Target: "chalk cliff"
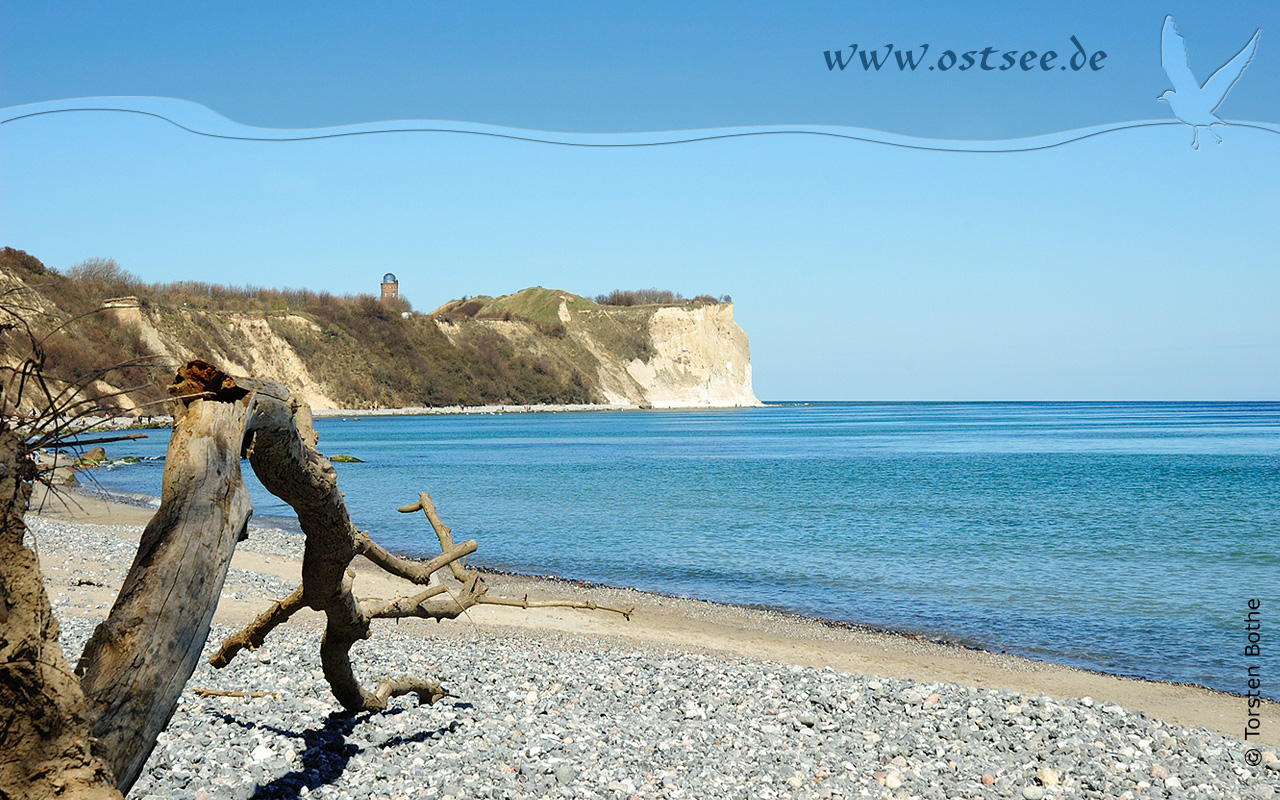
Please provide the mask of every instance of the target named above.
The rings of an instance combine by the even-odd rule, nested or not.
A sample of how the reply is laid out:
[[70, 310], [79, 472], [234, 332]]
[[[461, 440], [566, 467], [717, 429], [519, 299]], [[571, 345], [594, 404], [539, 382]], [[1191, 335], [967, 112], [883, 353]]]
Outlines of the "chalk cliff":
[[101, 312], [122, 328], [135, 331], [149, 356], [180, 363], [186, 353], [196, 354], [229, 374], [268, 377], [307, 395], [312, 406], [319, 409], [336, 408], [337, 404], [310, 372], [294, 347], [276, 329], [290, 326], [317, 336], [322, 332], [316, 323], [302, 316], [288, 313], [270, 316], [224, 312], [213, 317], [205, 312], [186, 309], [143, 308], [135, 296], [108, 299]]
[[[694, 302], [661, 305], [605, 306], [563, 291], [534, 287], [510, 296], [453, 301], [432, 312], [435, 317], [452, 320], [441, 327], [451, 338], [461, 338], [465, 325], [486, 327], [509, 339], [516, 346], [560, 362], [576, 365], [590, 380], [597, 402], [618, 405], [640, 405], [658, 408], [737, 407], [761, 405], [753, 392], [748, 336], [734, 321], [732, 303]], [[457, 316], [470, 312], [462, 321]]]
[[625, 364], [625, 371], [634, 384], [634, 390], [610, 401], [646, 404], [660, 408], [759, 406], [752, 387], [750, 357], [746, 333], [734, 322], [732, 303], [687, 307], [661, 307], [654, 310], [648, 321], [651, 352], [648, 359], [634, 358]]

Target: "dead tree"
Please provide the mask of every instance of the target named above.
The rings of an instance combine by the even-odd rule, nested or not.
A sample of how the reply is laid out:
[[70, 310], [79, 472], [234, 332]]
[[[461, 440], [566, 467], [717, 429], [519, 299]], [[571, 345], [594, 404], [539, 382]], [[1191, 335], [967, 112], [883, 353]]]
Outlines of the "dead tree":
[[[440, 539], [442, 554], [424, 563], [407, 560], [385, 550], [351, 523], [331, 463], [317, 452], [309, 405], [274, 382], [257, 379], [235, 379], [198, 360], [184, 364], [169, 391], [179, 402], [165, 464], [160, 509], [146, 528], [132, 566], [106, 621], [96, 629], [72, 675], [56, 645], [56, 629], [34, 555], [23, 543], [22, 515], [30, 488], [22, 437], [0, 425], [0, 490], [4, 527], [0, 543], [0, 666], [0, 798], [12, 787], [29, 786], [27, 796], [118, 797], [136, 781], [199, 658], [237, 540], [244, 538], [251, 509], [239, 469], [244, 454], [264, 486], [295, 509], [305, 540], [301, 586], [277, 602], [244, 630], [226, 640], [212, 662], [225, 667], [241, 648], [261, 646], [269, 632], [304, 606], [323, 612], [327, 619], [319, 650], [324, 674], [336, 698], [349, 712], [383, 710], [391, 697], [413, 693], [426, 704], [448, 695], [435, 680], [409, 677], [387, 678], [370, 691], [357, 681], [350, 660], [350, 646], [369, 635], [372, 620], [411, 617], [447, 620], [480, 603], [522, 606], [553, 605], [632, 613], [587, 602], [531, 602], [487, 596], [481, 576], [458, 562], [477, 548], [474, 540], [455, 544], [426, 494], [400, 511], [423, 510]], [[355, 598], [350, 563], [356, 555], [424, 588], [412, 595], [384, 600]], [[432, 574], [447, 567], [459, 587], [427, 584]]]
[[[76, 419], [98, 407], [80, 392], [80, 386], [54, 383], [44, 380], [44, 352], [28, 320], [39, 312], [18, 291], [10, 290], [0, 294], [0, 410], [0, 798], [121, 798], [111, 763], [94, 748], [89, 729], [96, 713], [88, 702], [79, 677], [70, 669], [58, 641], [58, 624], [44, 588], [38, 557], [27, 539], [24, 518], [38, 469], [31, 455], [39, 447], [67, 442], [73, 435]], [[82, 385], [87, 385], [110, 370], [102, 370], [83, 377]], [[33, 416], [21, 414], [25, 405], [41, 409]]]

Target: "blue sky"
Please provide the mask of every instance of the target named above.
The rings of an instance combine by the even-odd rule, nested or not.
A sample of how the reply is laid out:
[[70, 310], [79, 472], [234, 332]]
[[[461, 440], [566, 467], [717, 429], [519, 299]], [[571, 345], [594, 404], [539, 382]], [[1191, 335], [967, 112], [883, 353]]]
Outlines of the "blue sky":
[[[236, 142], [197, 137], [158, 120], [101, 111], [45, 116], [0, 124], [0, 239], [62, 269], [90, 256], [112, 257], [147, 280], [199, 280], [369, 292], [389, 269], [419, 310], [462, 295], [507, 293], [535, 283], [590, 295], [626, 286], [733, 295], [738, 319], [751, 337], [757, 393], [767, 399], [1280, 399], [1279, 271], [1280, 134], [1235, 126], [1219, 129], [1225, 143], [1191, 150], [1191, 128], [1175, 125], [1119, 131], [1034, 153], [939, 153], [804, 135], [756, 137], [649, 148], [585, 149], [447, 133], [384, 134], [313, 142]], [[1155, 97], [1169, 86], [1160, 66], [1159, 31], [1165, 13], [1174, 14], [1201, 81], [1262, 28], [1259, 53], [1219, 110], [1225, 119], [1280, 123], [1280, 60], [1268, 37], [1279, 14], [1264, 4], [1235, 4], [1228, 13], [1203, 4], [1082, 4], [1051, 10], [1010, 3], [947, 5], [789, 4], [561, 4], [551, 9], [510, 4], [381, 4], [367, 17], [337, 5], [226, 6], [214, 12], [135, 4], [128, 11], [0, 4], [0, 108], [98, 95], [147, 95], [203, 104], [150, 105], [230, 131], [241, 125], [300, 128], [405, 119], [432, 119], [583, 133], [774, 125], [846, 126], [941, 139], [1001, 139], [1173, 116]], [[1070, 49], [1070, 35], [1108, 57], [1100, 72], [843, 73], [826, 69], [822, 51], [858, 43], [957, 49]]]

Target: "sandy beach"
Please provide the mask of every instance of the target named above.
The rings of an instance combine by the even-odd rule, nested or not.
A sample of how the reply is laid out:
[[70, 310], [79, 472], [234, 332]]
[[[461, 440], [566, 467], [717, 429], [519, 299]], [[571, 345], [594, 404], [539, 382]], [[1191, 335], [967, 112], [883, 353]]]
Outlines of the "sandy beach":
[[[497, 574], [488, 577], [492, 593], [511, 597], [588, 599], [610, 605], [637, 609], [629, 622], [613, 614], [562, 609], [524, 610], [489, 606], [472, 609], [465, 619], [438, 625], [408, 620], [396, 626], [396, 632], [425, 636], [505, 629], [580, 634], [634, 646], [683, 649], [708, 654], [721, 653], [793, 665], [925, 682], [944, 682], [1062, 698], [1090, 697], [1097, 702], [1113, 703], [1177, 725], [1206, 729], [1240, 740], [1248, 716], [1247, 698], [1198, 687], [1125, 678], [931, 641], [913, 635], [862, 630], [768, 610], [745, 608], [553, 579]], [[152, 513], [149, 509], [107, 502], [74, 492], [53, 498], [39, 491], [32, 503], [33, 512], [48, 521], [101, 524], [124, 540], [135, 541]], [[300, 559], [286, 555], [264, 555], [241, 546], [232, 567], [295, 584], [300, 574]], [[109, 583], [63, 588], [68, 576], [56, 562], [45, 564], [49, 580], [73, 598], [69, 611], [111, 602], [116, 588]], [[357, 593], [385, 598], [408, 590], [408, 585], [366, 564], [357, 563]], [[214, 622], [234, 626], [250, 621], [273, 597], [223, 597]], [[1280, 704], [1264, 700], [1262, 735], [1249, 741], [1280, 747]], [[41, 542], [44, 554], [57, 544]]]

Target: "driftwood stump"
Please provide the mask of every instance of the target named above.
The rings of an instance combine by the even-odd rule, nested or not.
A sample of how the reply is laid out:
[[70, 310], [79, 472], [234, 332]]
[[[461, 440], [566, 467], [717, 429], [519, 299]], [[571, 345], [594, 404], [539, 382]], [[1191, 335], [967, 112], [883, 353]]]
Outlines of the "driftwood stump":
[[0, 649], [0, 796], [21, 797], [119, 798], [109, 766], [91, 752], [86, 698], [58, 643], [58, 626], [44, 588], [37, 558], [26, 541], [23, 517], [31, 490], [30, 475], [23, 474], [27, 465], [22, 438], [0, 423]]

